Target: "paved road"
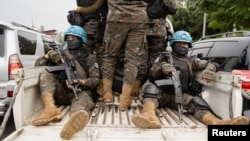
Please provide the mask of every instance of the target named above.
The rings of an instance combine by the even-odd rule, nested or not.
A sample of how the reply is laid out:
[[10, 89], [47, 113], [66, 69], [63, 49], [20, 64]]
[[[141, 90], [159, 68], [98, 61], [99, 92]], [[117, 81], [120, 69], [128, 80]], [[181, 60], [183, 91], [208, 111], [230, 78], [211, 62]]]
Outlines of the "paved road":
[[[2, 140], [14, 131], [15, 131], [15, 127], [14, 123], [13, 114], [11, 114], [9, 119], [6, 125], [6, 127], [2, 136], [1, 138], [0, 136], [0, 140]], [[3, 117], [0, 117], [0, 123], [2, 123]]]

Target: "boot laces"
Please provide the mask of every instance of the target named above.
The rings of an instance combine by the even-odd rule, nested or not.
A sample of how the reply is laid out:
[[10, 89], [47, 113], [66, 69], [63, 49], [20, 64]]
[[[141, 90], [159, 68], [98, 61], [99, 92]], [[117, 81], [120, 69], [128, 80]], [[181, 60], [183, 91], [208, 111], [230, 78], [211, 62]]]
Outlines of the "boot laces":
[[130, 96], [128, 96], [120, 95], [120, 100], [125, 101], [128, 103], [129, 103], [131, 99]]

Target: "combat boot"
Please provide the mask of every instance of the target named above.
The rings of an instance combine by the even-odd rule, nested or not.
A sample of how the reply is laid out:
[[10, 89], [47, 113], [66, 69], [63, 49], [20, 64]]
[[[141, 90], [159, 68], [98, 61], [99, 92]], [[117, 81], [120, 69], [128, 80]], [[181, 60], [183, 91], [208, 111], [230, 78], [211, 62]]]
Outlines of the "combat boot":
[[104, 79], [103, 80], [103, 101], [106, 103], [108, 103], [113, 101], [112, 86], [113, 81], [112, 80]]
[[101, 96], [103, 96], [103, 82], [102, 78], [99, 82], [98, 86], [97, 84], [96, 92]]
[[132, 97], [138, 97], [139, 95], [139, 91], [141, 84], [141, 80], [136, 80], [133, 86], [133, 88], [131, 94]]
[[71, 114], [69, 119], [65, 125], [64, 126], [60, 134], [61, 138], [65, 139], [63, 140], [68, 140], [76, 133], [84, 129], [84, 128], [87, 124], [89, 120], [89, 116], [88, 112], [84, 111], [85, 110], [81, 110]]
[[124, 84], [123, 84], [122, 88], [122, 92], [120, 96], [119, 103], [119, 109], [122, 110], [122, 111], [127, 109], [130, 105], [132, 102], [133, 97], [131, 95], [132, 87], [133, 87], [132, 85]]
[[47, 124], [52, 121], [62, 120], [60, 119], [62, 119], [62, 115], [59, 109], [55, 106], [54, 101], [53, 95], [50, 93], [43, 93], [41, 96], [41, 98], [43, 102], [45, 107], [44, 106], [44, 110], [39, 117], [35, 118], [32, 122], [32, 125], [37, 126], [39, 126]]
[[248, 118], [244, 116], [240, 116], [230, 119], [226, 120], [222, 120], [218, 118], [213, 114], [209, 112], [205, 113], [202, 117], [202, 122], [207, 125], [248, 125], [249, 123], [249, 122]]
[[136, 114], [132, 116], [132, 121], [133, 123], [136, 127], [145, 129], [148, 128], [153, 129], [157, 129], [161, 128], [161, 124], [158, 118], [157, 117], [155, 112], [156, 108], [153, 102], [151, 101], [146, 101], [143, 106], [143, 113], [139, 114]]

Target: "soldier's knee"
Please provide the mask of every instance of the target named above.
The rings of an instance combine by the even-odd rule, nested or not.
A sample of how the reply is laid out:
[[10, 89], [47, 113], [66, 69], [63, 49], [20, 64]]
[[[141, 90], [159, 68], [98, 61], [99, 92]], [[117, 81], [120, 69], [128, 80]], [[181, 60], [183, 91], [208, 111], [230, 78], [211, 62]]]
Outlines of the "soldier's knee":
[[211, 111], [211, 109], [207, 102], [201, 97], [200, 96], [196, 96], [191, 99], [189, 105], [188, 103], [189, 108], [188, 106], [188, 112], [191, 113], [195, 113], [196, 111], [201, 110]]
[[146, 85], [143, 90], [142, 92], [143, 94], [143, 98], [152, 98], [157, 99], [158, 93], [159, 95], [159, 90], [154, 84], [150, 83], [151, 84]]

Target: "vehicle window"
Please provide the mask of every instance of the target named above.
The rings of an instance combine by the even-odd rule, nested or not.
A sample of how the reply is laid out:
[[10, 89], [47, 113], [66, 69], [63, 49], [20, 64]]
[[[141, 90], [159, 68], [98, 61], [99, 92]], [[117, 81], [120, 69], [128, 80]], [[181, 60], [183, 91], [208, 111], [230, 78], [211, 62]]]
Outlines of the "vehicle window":
[[213, 47], [210, 52], [209, 51], [208, 57], [218, 57], [216, 56], [224, 57], [233, 56], [237, 56], [240, 54], [233, 54], [231, 53], [235, 50], [237, 50], [237, 46], [238, 42], [233, 42], [228, 41], [224, 42], [215, 42], [214, 46]]
[[195, 56], [194, 55], [198, 57], [199, 58], [206, 58], [211, 47], [213, 46], [214, 42], [203, 42], [201, 43], [193, 44], [192, 53], [190, 53], [191, 56]]
[[223, 65], [223, 71], [226, 71], [230, 72], [235, 68], [238, 66], [239, 66], [239, 58], [237, 57], [230, 57], [232, 58], [228, 58]]
[[[205, 58], [207, 55], [210, 49], [211, 48], [196, 48], [198, 49], [193, 49], [192, 53], [189, 55], [194, 56], [194, 55], [197, 56], [199, 58]], [[201, 55], [203, 56], [200, 56]]]
[[50, 44], [54, 42], [55, 41], [51, 38], [44, 36], [42, 36], [42, 38], [44, 45], [44, 49], [45, 55], [49, 50], [53, 49], [50, 47]]
[[5, 41], [5, 37], [4, 30], [3, 28], [0, 28], [0, 57], [4, 57], [5, 48], [4, 47], [5, 42], [3, 41]]
[[19, 45], [20, 53], [23, 55], [34, 55], [36, 51], [37, 41], [37, 36], [36, 34], [23, 31], [19, 31], [17, 32], [18, 36]]

